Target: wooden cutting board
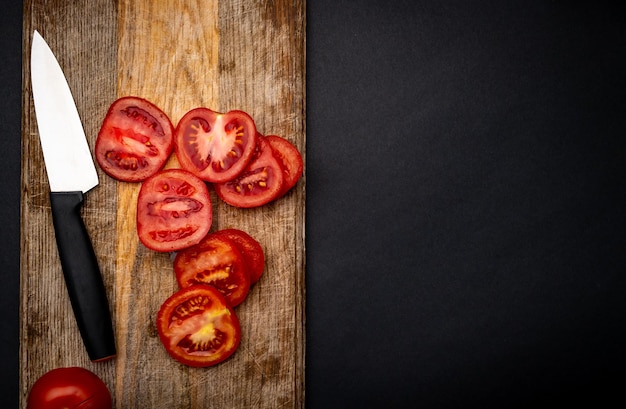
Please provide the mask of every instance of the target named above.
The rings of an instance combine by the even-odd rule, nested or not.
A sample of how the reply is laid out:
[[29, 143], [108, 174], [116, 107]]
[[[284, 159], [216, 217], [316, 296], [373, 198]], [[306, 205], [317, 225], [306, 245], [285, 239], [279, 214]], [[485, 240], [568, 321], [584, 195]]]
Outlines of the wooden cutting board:
[[35, 380], [47, 371], [57, 367], [80, 366], [93, 371], [103, 379], [111, 391], [115, 408], [295, 408], [304, 406], [304, 270], [305, 177], [287, 196], [264, 207], [246, 210], [229, 207], [212, 193], [214, 216], [212, 230], [234, 227], [248, 232], [262, 244], [267, 258], [264, 275], [237, 310], [242, 326], [242, 343], [231, 359], [213, 368], [189, 368], [171, 359], [159, 341], [154, 320], [161, 303], [177, 289], [170, 254], [152, 252], [139, 244], [135, 230], [135, 207], [139, 184], [119, 183], [98, 170], [101, 184], [86, 195], [83, 216], [99, 261], [113, 317], [118, 353], [116, 359], [101, 363], [90, 363], [77, 329], [62, 276], [51, 219], [47, 178], [41, 152], [30, 87], [29, 57], [32, 32], [38, 29], [55, 53], [69, 80], [91, 149], [108, 106], [119, 96], [136, 95], [152, 101], [167, 113], [174, 124], [191, 108], [202, 106], [223, 112], [234, 109], [244, 110], [254, 118], [260, 133], [285, 135], [305, 154], [305, 0], [250, 1], [224, 0], [82, 0], [24, 0], [23, 63], [22, 203], [20, 363], [21, 407], [25, 407], [27, 394]]

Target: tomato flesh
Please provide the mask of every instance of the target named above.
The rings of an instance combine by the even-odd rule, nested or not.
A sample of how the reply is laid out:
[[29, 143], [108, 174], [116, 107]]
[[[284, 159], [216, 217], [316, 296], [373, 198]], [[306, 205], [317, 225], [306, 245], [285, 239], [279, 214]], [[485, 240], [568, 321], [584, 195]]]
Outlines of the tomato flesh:
[[243, 256], [235, 244], [228, 238], [214, 234], [209, 234], [199, 243], [178, 252], [174, 260], [174, 269], [178, 284], [182, 288], [197, 284], [207, 284], [211, 285], [220, 291], [232, 307], [237, 306], [247, 297], [250, 287], [250, 277]]
[[275, 135], [267, 135], [266, 138], [272, 149], [274, 156], [277, 157], [283, 166], [284, 174], [284, 182], [280, 196], [284, 195], [287, 192], [297, 183], [301, 176], [303, 171], [303, 162], [301, 154], [295, 146], [285, 138]]
[[233, 242], [237, 247], [240, 252], [247, 267], [251, 284], [255, 283], [260, 279], [265, 267], [264, 253], [260, 243], [247, 233], [241, 230], [232, 228], [222, 229], [212, 234], [225, 237]]
[[239, 346], [241, 335], [240, 323], [236, 314], [219, 291], [210, 285], [195, 285], [181, 289], [168, 298], [162, 305], [157, 315], [157, 329], [161, 341], [170, 356], [183, 364], [196, 367], [205, 367], [215, 365], [222, 362], [233, 354]]
[[180, 250], [197, 243], [209, 232], [212, 222], [212, 207], [207, 186], [204, 182], [190, 173], [181, 169], [167, 169], [152, 176], [142, 184], [137, 201], [137, 230], [140, 241], [147, 247], [153, 250], [163, 252]]
[[80, 367], [69, 367], [67, 368], [56, 368], [46, 373], [34, 383], [29, 393], [27, 404], [27, 409], [54, 409], [73, 408], [110, 409], [112, 405], [112, 397], [105, 383], [95, 373]]
[[280, 163], [273, 154], [270, 145], [260, 133], [257, 137], [257, 146], [255, 150], [254, 156], [248, 165], [235, 179], [215, 185], [216, 192], [223, 201], [235, 207], [248, 208], [260, 206], [269, 203], [278, 197], [282, 190], [283, 180], [283, 170]]
[[244, 169], [252, 156], [256, 142], [256, 127], [252, 118], [243, 111], [230, 111], [226, 113], [218, 113], [207, 108], [199, 107], [187, 112], [179, 122], [175, 131], [175, 152], [181, 167], [193, 173], [204, 181], [219, 183], [232, 179]]
[[142, 181], [162, 169], [173, 150], [174, 138], [173, 140], [174, 129], [167, 115], [151, 102], [141, 98], [129, 96], [118, 99], [110, 106], [97, 137], [95, 147], [95, 158], [102, 169], [110, 176], [118, 180], [132, 182]]

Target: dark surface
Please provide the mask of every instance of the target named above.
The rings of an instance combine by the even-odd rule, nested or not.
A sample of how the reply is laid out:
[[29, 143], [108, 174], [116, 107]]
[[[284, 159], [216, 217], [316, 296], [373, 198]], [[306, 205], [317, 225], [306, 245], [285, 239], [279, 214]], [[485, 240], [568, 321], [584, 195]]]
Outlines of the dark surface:
[[2, 315], [0, 322], [0, 373], [2, 377], [0, 381], [0, 406], [8, 408], [17, 408], [19, 395], [19, 273], [20, 247], [20, 208], [21, 122], [21, 57], [22, 1], [5, 2], [0, 15], [0, 80], [2, 96], [0, 100], [0, 152], [2, 152], [2, 175], [0, 179], [0, 211], [1, 223], [0, 246], [0, 311]]
[[318, 1], [308, 1], [307, 74], [307, 398], [308, 408], [491, 408], [536, 407], [545, 402], [557, 407], [588, 401], [598, 407], [610, 397], [624, 403], [626, 319], [624, 162], [625, 158], [625, 14], [600, 2], [528, 1]]
[[[603, 2], [525, 1], [313, 0], [307, 5], [307, 359], [306, 388], [307, 408], [471, 408], [564, 407], [577, 402], [603, 408], [611, 398], [623, 407], [626, 370], [625, 186], [626, 136], [626, 20], [622, 11]], [[4, 134], [1, 147], [5, 154], [2, 203], [2, 335], [3, 408], [17, 406], [18, 331], [21, 8], [13, 6], [2, 13], [2, 82], [6, 89], [0, 111]]]

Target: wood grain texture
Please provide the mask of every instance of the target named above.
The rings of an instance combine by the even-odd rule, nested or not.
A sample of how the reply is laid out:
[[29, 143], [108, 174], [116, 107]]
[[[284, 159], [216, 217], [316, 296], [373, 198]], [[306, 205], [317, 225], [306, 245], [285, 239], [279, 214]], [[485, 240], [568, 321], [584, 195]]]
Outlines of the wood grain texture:
[[[118, 96], [137, 95], [152, 101], [167, 113], [174, 124], [190, 109], [203, 106], [222, 112], [238, 108], [252, 115], [261, 133], [282, 135], [292, 141], [305, 155], [305, 1], [197, 1], [167, 0], [138, 2], [130, 0], [110, 1], [33, 0], [24, 2], [24, 74], [22, 162], [21, 355], [22, 369], [20, 379], [23, 408], [30, 385], [46, 371], [59, 366], [81, 366], [96, 372], [110, 387], [116, 408], [295, 408], [304, 406], [304, 254], [305, 178], [285, 197], [262, 208], [242, 210], [226, 205], [212, 193], [214, 220], [212, 230], [235, 227], [246, 231], [261, 242], [266, 254], [266, 272], [237, 310], [242, 326], [242, 343], [233, 358], [213, 368], [188, 368], [171, 359], [159, 342], [154, 321], [160, 305], [176, 288], [170, 254], [152, 252], [139, 243], [135, 231], [135, 207], [139, 185], [117, 182], [99, 170], [100, 186], [87, 194], [83, 215], [97, 254], [110, 301], [119, 356], [113, 361], [95, 364], [88, 360], [69, 304], [56, 249], [50, 213], [48, 189], [30, 91], [29, 52], [33, 29], [39, 30], [50, 45], [69, 79], [91, 148], [107, 108]], [[178, 166], [174, 158], [167, 167]]]

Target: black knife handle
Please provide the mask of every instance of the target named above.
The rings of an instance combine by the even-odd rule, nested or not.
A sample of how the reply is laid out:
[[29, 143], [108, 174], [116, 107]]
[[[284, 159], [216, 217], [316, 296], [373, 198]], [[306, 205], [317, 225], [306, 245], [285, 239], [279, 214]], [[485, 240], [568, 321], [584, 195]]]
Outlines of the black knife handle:
[[64, 276], [74, 314], [84, 343], [91, 361], [101, 361], [113, 358], [116, 354], [114, 335], [109, 307], [103, 280], [92, 244], [80, 214], [80, 210], [83, 202], [83, 192], [51, 192], [50, 197], [56, 240]]

